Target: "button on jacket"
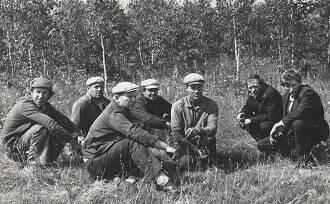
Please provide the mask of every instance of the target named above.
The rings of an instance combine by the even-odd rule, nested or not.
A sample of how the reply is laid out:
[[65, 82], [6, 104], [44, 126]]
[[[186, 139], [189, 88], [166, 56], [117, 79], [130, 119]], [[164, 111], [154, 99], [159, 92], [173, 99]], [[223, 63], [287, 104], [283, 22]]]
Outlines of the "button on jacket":
[[170, 103], [160, 96], [158, 96], [155, 100], [151, 100], [147, 99], [142, 95], [144, 94], [141, 94], [137, 96], [136, 101], [133, 107], [131, 107], [131, 111], [138, 120], [137, 124], [138, 123], [143, 123], [143, 127], [148, 130], [150, 128], [161, 129], [165, 129], [166, 127], [166, 119], [163, 118], [163, 115], [166, 114], [170, 117], [172, 105]]
[[49, 133], [59, 136], [67, 138], [71, 137], [71, 133], [77, 131], [77, 127], [72, 123], [70, 119], [57, 110], [48, 102], [43, 107], [39, 108], [33, 101], [30, 95], [28, 95], [19, 99], [19, 100], [10, 111], [7, 116], [3, 129], [4, 133], [3, 143], [10, 149], [18, 138], [19, 139], [26, 131], [30, 129], [33, 125], [38, 124], [45, 127]]
[[131, 117], [129, 112], [119, 106], [117, 102], [112, 101], [95, 121], [92, 125], [85, 140], [85, 144], [83, 148], [83, 155], [85, 159], [94, 158], [103, 154], [109, 149], [117, 142], [126, 138], [130, 139], [138, 143], [147, 146], [145, 147], [151, 146], [155, 143], [158, 138], [155, 136], [150, 134], [146, 131], [139, 128], [133, 123], [131, 121]]
[[202, 97], [200, 106], [195, 107], [192, 105], [187, 96], [181, 99], [173, 104], [171, 112], [171, 126], [173, 135], [178, 141], [180, 145], [181, 142], [185, 143], [187, 141], [185, 137], [185, 132], [188, 128], [199, 127], [202, 129], [200, 135], [204, 137], [214, 137], [216, 133], [217, 129], [217, 122], [219, 109], [217, 103], [211, 99], [205, 96]]
[[110, 102], [107, 98], [103, 97], [101, 103], [100, 101], [100, 105], [96, 104], [89, 94], [86, 94], [80, 98], [74, 103], [72, 108], [71, 119], [77, 126], [79, 128], [83, 131], [84, 136], [86, 136], [91, 126], [96, 119], [102, 112], [107, 106]]

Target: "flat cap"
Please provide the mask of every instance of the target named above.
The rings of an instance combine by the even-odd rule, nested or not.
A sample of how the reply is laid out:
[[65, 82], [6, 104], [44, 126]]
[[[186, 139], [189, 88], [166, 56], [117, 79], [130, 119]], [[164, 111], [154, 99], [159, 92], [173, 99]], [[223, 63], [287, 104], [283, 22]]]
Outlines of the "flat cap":
[[136, 91], [139, 89], [139, 86], [133, 83], [129, 82], [119, 82], [116, 86], [112, 88], [112, 93], [115, 94], [123, 93], [127, 93], [131, 92]]
[[146, 88], [147, 89], [151, 89], [155, 88], [159, 89], [159, 87], [160, 85], [158, 81], [154, 79], [148, 79], [146, 80], [145, 80], [141, 82], [141, 86]]
[[199, 84], [203, 84], [205, 83], [205, 79], [203, 78], [204, 77], [196, 73], [192, 73], [188, 74], [188, 75], [184, 77], [183, 81], [186, 85]]
[[46, 88], [50, 90], [52, 90], [53, 86], [52, 82], [51, 81], [47, 79], [42, 77], [40, 77], [33, 79], [30, 83], [30, 87], [33, 88]]
[[86, 81], [86, 85], [89, 86], [90, 86], [96, 83], [103, 83], [103, 85], [105, 81], [104, 80], [102, 77], [92, 77], [90, 78]]

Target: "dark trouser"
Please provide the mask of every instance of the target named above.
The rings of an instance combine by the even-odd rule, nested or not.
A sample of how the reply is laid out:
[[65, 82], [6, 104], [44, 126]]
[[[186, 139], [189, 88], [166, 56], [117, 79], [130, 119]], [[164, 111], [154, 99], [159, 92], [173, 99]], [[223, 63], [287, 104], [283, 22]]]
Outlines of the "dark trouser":
[[268, 137], [258, 142], [257, 147], [261, 152], [268, 154], [272, 154], [278, 151], [281, 155], [290, 157], [293, 159], [295, 159], [309, 154], [313, 146], [318, 143], [321, 142], [321, 138], [319, 134], [317, 134], [318, 130], [315, 126], [302, 120], [297, 120], [292, 123], [290, 130], [285, 134], [285, 136], [278, 139], [275, 145], [271, 145]]
[[[181, 145], [177, 150], [180, 157], [178, 163], [179, 172], [180, 171], [192, 171], [197, 169], [199, 165], [203, 165], [201, 163], [202, 158], [199, 158], [199, 156], [194, 148], [189, 145], [184, 145], [186, 146]], [[205, 149], [207, 150], [207, 155], [208, 163], [211, 164], [215, 163], [217, 160], [216, 142], [216, 138], [214, 137], [207, 137], [205, 141], [204, 141], [202, 145], [196, 145], [196, 143], [192, 142], [193, 146], [198, 148], [202, 150]]]
[[275, 122], [268, 121], [257, 124], [253, 124], [251, 123], [250, 125], [246, 126], [246, 128], [248, 132], [253, 138], [254, 139], [258, 142], [260, 140], [265, 138], [269, 136], [271, 130], [275, 123]]
[[161, 162], [152, 154], [148, 148], [132, 140], [128, 139], [123, 139], [112, 146], [108, 151], [101, 155], [95, 158], [90, 159], [85, 162], [85, 167], [90, 174], [93, 179], [106, 179], [110, 180], [117, 176], [124, 176], [133, 175], [137, 176], [143, 174], [148, 182], [157, 176], [161, 169]]
[[59, 137], [51, 135], [46, 129], [46, 128], [40, 125], [33, 125], [17, 142], [15, 145], [18, 150], [13, 158], [15, 160], [20, 161], [24, 163], [31, 161], [35, 161], [43, 165], [55, 161], [63, 148], [65, 143], [69, 141], [64, 141]]

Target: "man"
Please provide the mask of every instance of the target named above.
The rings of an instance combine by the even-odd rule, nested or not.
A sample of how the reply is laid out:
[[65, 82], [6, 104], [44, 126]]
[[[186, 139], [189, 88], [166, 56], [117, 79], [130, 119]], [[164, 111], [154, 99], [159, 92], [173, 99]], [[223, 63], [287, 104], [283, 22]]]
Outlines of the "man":
[[36, 164], [44, 166], [50, 164], [56, 160], [64, 145], [72, 139], [71, 133], [77, 132], [78, 130], [74, 124], [65, 116], [54, 108], [48, 101], [52, 96], [54, 94], [52, 86], [52, 82], [47, 79], [40, 77], [31, 81], [30, 86], [30, 90], [28, 94], [20, 99], [10, 111], [7, 116], [4, 126], [4, 138], [3, 142], [7, 148], [9, 157], [16, 161], [31, 164]]
[[142, 94], [137, 95], [136, 101], [133, 106], [131, 110], [134, 115], [142, 125], [143, 129], [150, 131], [151, 128], [158, 129], [170, 129], [170, 114], [172, 105], [163, 98], [158, 95], [159, 87], [159, 82], [154, 79], [148, 79], [141, 82]]
[[289, 156], [294, 160], [300, 157], [304, 157], [308, 155], [314, 145], [327, 140], [329, 136], [329, 127], [324, 118], [324, 109], [319, 95], [308, 85], [302, 84], [302, 78], [296, 70], [291, 69], [284, 72], [281, 76], [281, 83], [286, 92], [283, 96], [283, 102], [284, 106], [283, 109], [284, 115], [283, 119], [274, 125], [270, 133], [270, 137], [263, 139], [258, 145], [258, 149], [269, 154], [278, 151], [284, 156]]
[[73, 105], [72, 110], [71, 116], [71, 120], [75, 123], [78, 128], [82, 130], [84, 136], [86, 137], [89, 130], [92, 124], [96, 119], [102, 112], [110, 102], [104, 95], [104, 79], [100, 77], [93, 77], [86, 80], [87, 89], [87, 93], [76, 101]]
[[279, 92], [275, 89], [269, 85], [265, 83], [263, 79], [261, 79], [259, 75], [255, 74], [248, 77], [247, 81], [247, 85], [249, 96], [240, 112], [237, 116], [237, 121], [240, 127], [247, 130], [248, 132], [257, 142], [262, 139], [269, 136], [269, 134], [274, 124], [281, 120], [282, 116], [282, 110], [283, 106], [282, 102], [282, 98]]
[[188, 95], [173, 104], [171, 112], [171, 123], [172, 133], [179, 146], [176, 156], [179, 160], [179, 167], [181, 171], [188, 170], [193, 170], [202, 158], [209, 157], [211, 164], [216, 161], [217, 152], [216, 149], [216, 138], [218, 113], [219, 111], [217, 103], [211, 99], [203, 95], [205, 81], [203, 77], [196, 73], [191, 73], [186, 76], [183, 81], [185, 84]]
[[169, 177], [162, 172], [161, 163], [147, 148], [152, 147], [164, 150], [168, 153], [174, 154], [175, 149], [160, 140], [156, 136], [151, 134], [146, 131], [139, 128], [131, 121], [131, 115], [128, 108], [134, 103], [137, 94], [138, 86], [129, 82], [120, 82], [117, 86], [113, 87], [112, 91], [114, 95], [113, 100], [95, 121], [91, 127], [84, 144], [83, 151], [83, 156], [85, 161], [85, 166], [93, 179], [111, 179], [117, 176], [127, 176], [132, 174], [139, 170], [138, 172], [144, 175], [147, 181], [156, 180], [157, 185], [164, 186], [169, 185]]

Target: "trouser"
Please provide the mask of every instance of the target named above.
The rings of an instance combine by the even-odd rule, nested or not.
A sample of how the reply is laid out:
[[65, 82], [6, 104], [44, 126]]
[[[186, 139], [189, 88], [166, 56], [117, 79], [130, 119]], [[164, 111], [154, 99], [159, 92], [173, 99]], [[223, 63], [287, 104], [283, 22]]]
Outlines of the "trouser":
[[205, 149], [207, 150], [207, 158], [200, 158], [195, 149], [190, 145], [181, 145], [177, 150], [179, 156], [178, 165], [179, 171], [193, 171], [197, 169], [198, 167], [203, 165], [202, 162], [203, 159], [208, 159], [207, 163], [211, 165], [217, 162], [216, 137], [207, 137], [203, 143], [203, 144], [199, 145], [193, 142], [192, 141], [192, 145], [197, 148], [202, 150]]
[[258, 142], [260, 140], [265, 138], [269, 136], [271, 130], [275, 123], [276, 122], [266, 121], [259, 124], [255, 124], [251, 123], [250, 125], [246, 126], [246, 128], [248, 132], [253, 138], [254, 139]]
[[97, 157], [90, 159], [85, 162], [85, 166], [86, 170], [90, 173], [92, 179], [106, 179], [110, 180], [117, 176], [122, 177], [133, 175], [137, 176], [142, 175], [145, 177], [146, 181], [150, 181], [154, 179], [159, 173], [161, 169], [161, 162], [152, 154], [148, 148], [132, 140], [128, 139], [124, 139], [114, 144], [108, 151], [103, 154]]
[[261, 152], [268, 154], [272, 154], [278, 151], [282, 156], [290, 157], [295, 160], [295, 159], [309, 154], [313, 146], [321, 141], [321, 137], [318, 133], [317, 128], [313, 125], [302, 120], [297, 120], [292, 123], [291, 127], [284, 137], [278, 138], [274, 145], [270, 144], [269, 137], [263, 139], [258, 142], [257, 147]]
[[14, 156], [14, 160], [20, 161], [24, 163], [34, 161], [43, 165], [50, 163], [56, 160], [62, 149], [63, 149], [64, 145], [67, 141], [61, 141], [61, 138], [55, 136], [51, 136], [44, 126], [38, 125], [34, 125], [26, 132], [20, 137], [15, 145], [19, 151], [15, 152], [19, 155]]

